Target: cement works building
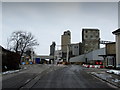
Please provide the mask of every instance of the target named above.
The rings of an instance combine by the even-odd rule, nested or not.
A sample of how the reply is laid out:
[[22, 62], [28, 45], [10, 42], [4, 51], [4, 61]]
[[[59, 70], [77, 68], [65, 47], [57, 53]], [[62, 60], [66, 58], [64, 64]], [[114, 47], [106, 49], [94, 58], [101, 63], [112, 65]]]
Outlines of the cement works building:
[[101, 48], [90, 52], [86, 54], [83, 54], [72, 58], [71, 57], [69, 61], [72, 63], [80, 63], [83, 64], [81, 63], [91, 64], [95, 64], [95, 63], [100, 61], [104, 62], [104, 61], [103, 57], [99, 57], [99, 55], [105, 55], [105, 48]]
[[[95, 64], [96, 61], [102, 61], [105, 66], [107, 67], [111, 65], [111, 66], [115, 67], [120, 65], [120, 58], [119, 60], [120, 54], [119, 55], [120, 47], [119, 49], [120, 43], [120, 37], [119, 39], [120, 33], [120, 29], [117, 30], [112, 33], [116, 35], [116, 44], [115, 42], [107, 41], [100, 41], [100, 30], [98, 29], [93, 29], [85, 28], [83, 29], [82, 30], [82, 42], [78, 43], [71, 43], [71, 32], [68, 30], [63, 33], [63, 35], [61, 35], [61, 49], [57, 51], [57, 52], [56, 56], [63, 60], [63, 61], [68, 62], [67, 60], [69, 60], [69, 62], [79, 62]], [[106, 44], [106, 47], [104, 48], [100, 48], [100, 44]]]
[[120, 28], [118, 29], [113, 32], [112, 32], [115, 36], [116, 34], [116, 67], [119, 68], [120, 68]]
[[97, 29], [82, 29], [82, 51], [83, 49], [82, 53], [85, 54], [100, 48], [100, 37], [99, 30]]
[[67, 47], [70, 43], [71, 45], [71, 32], [68, 30], [64, 32], [62, 36], [61, 34], [61, 46], [62, 54], [62, 58], [65, 62], [66, 61], [67, 51]]
[[63, 35], [61, 35], [61, 46], [62, 56], [62, 60], [63, 58], [65, 62], [67, 58], [70, 59], [72, 57], [79, 56], [77, 55], [85, 54], [94, 50], [96, 50], [100, 48], [100, 37], [99, 30], [97, 29], [91, 29], [85, 28], [83, 29], [82, 30], [82, 44], [81, 42], [77, 43], [71, 43], [71, 32], [69, 30], [65, 31]]
[[102, 62], [103, 65], [108, 68], [115, 68], [116, 64], [116, 53], [115, 42], [111, 42], [113, 43], [107, 43], [105, 46], [105, 48], [101, 48], [90, 52], [89, 53], [80, 55], [76, 57], [70, 58], [69, 62], [70, 61], [72, 63], [81, 63], [92, 64], [96, 64], [96, 62]]

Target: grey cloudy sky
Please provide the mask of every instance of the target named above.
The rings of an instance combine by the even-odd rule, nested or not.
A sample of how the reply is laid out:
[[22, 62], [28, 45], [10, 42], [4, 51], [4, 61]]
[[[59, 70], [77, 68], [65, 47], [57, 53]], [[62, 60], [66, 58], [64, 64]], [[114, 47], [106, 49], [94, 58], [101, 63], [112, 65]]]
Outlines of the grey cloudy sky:
[[81, 42], [82, 38], [81, 32], [82, 30], [82, 28], [98, 28], [100, 31], [100, 37], [102, 40], [106, 40], [115, 41], [115, 36], [111, 32], [118, 28], [118, 3], [116, 2], [68, 2], [42, 2], [3, 2], [2, 5], [2, 43], [0, 43], [2, 46], [6, 48], [7, 44], [7, 39], [11, 34], [14, 31], [21, 30], [31, 32], [35, 37], [40, 45], [38, 47], [37, 46], [35, 50], [37, 54], [49, 54], [49, 47], [53, 40], [54, 41], [55, 41], [57, 45], [60, 45], [61, 43], [61, 36], [65, 30], [70, 30], [72, 35], [72, 42], [74, 43]]

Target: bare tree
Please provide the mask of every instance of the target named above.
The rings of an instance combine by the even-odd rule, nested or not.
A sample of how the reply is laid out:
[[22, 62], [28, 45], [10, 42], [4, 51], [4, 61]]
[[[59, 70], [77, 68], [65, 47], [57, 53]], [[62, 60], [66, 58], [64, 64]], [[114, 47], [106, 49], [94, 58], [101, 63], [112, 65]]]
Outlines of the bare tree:
[[16, 31], [15, 33], [14, 31], [8, 41], [8, 49], [15, 52], [20, 54], [21, 57], [19, 58], [21, 58], [23, 54], [28, 48], [32, 48], [33, 46], [40, 45], [38, 44], [36, 39], [34, 39], [34, 36], [29, 32], [20, 31]]

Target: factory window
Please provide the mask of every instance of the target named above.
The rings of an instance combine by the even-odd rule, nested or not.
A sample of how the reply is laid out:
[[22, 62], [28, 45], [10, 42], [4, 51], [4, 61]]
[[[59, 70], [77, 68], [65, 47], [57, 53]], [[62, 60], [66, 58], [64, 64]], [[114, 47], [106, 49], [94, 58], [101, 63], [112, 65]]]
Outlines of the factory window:
[[77, 46], [74, 46], [74, 48], [77, 48]]
[[88, 52], [87, 48], [85, 51], [86, 52]]
[[75, 47], [78, 48], [78, 46]]
[[86, 34], [86, 39], [88, 37]]
[[84, 31], [87, 33], [89, 31]]
[[95, 37], [98, 38], [98, 35]]
[[90, 38], [94, 37], [92, 36], [91, 34]]

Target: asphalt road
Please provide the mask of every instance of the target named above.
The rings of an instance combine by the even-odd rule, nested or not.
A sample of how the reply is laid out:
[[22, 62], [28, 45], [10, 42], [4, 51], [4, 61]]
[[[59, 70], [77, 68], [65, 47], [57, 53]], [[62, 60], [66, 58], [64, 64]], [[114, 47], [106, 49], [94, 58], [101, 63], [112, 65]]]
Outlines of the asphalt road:
[[8, 88], [6, 89], [12, 88], [16, 88], [14, 89], [20, 88], [32, 80], [43, 72], [49, 69], [51, 69], [52, 66], [48, 65], [26, 65], [25, 67], [28, 69], [21, 71], [20, 72], [11, 74], [5, 75], [2, 76], [2, 87], [3, 89]]
[[[92, 76], [84, 71], [81, 66], [77, 65], [70, 65], [68, 66], [63, 67], [59, 66], [52, 66], [46, 67], [48, 68], [41, 72], [39, 72], [39, 68], [37, 68], [38, 69], [37, 73], [22, 73], [17, 75], [13, 77], [8, 78], [4, 80], [3, 81], [3, 86], [4, 90], [6, 88], [13, 88], [20, 89], [20, 90], [28, 88], [32, 89], [45, 88], [112, 88], [112, 86]], [[36, 70], [36, 68], [34, 68], [33, 68], [32, 72], [34, 69]]]

